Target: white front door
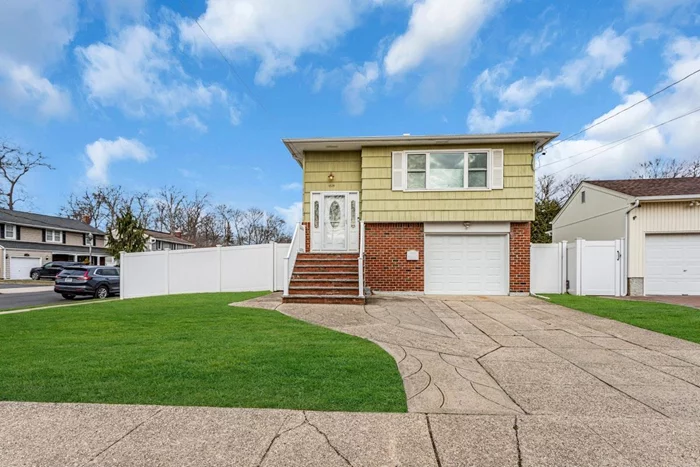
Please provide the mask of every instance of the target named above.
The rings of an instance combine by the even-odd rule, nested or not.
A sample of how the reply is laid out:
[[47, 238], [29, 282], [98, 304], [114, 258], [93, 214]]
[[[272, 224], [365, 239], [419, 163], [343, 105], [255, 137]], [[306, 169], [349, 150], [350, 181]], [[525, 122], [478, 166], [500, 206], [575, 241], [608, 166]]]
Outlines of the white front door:
[[644, 295], [700, 295], [700, 234], [646, 234], [646, 268], [644, 282]]
[[357, 251], [359, 246], [359, 192], [321, 192], [312, 194], [311, 216], [312, 242], [311, 251]]
[[462, 295], [506, 295], [508, 291], [507, 276], [508, 255], [506, 235], [425, 235], [425, 292], [429, 294]]

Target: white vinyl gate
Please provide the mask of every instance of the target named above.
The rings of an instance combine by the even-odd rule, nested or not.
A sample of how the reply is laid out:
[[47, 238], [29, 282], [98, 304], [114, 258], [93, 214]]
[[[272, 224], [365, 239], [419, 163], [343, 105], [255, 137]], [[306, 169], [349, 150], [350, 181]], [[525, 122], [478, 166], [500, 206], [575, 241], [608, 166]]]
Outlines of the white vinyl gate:
[[589, 241], [578, 239], [572, 243], [563, 242], [555, 244], [531, 244], [531, 292], [536, 293], [569, 293], [573, 295], [590, 295], [621, 296], [626, 294], [624, 248], [624, 240], [604, 241]]

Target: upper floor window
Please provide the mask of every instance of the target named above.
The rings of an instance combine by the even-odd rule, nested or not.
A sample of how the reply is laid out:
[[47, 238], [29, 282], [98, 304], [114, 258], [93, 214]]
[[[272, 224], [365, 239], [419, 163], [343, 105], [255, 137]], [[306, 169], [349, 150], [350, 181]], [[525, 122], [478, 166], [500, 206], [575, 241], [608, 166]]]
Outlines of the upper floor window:
[[57, 230], [45, 230], [46, 234], [45, 239], [46, 242], [55, 243], [61, 243], [62, 241], [62, 232]]
[[587, 192], [583, 191], [581, 193], [581, 202], [582, 204], [586, 202], [586, 193]]
[[16, 238], [16, 226], [12, 224], [6, 224], [5, 227], [5, 239], [15, 240]]
[[[487, 189], [492, 188], [490, 183], [491, 159], [489, 150], [480, 150], [476, 151], [442, 151], [416, 152], [406, 152], [404, 161], [397, 170], [396, 160], [394, 166], [394, 171], [403, 171], [405, 166], [404, 175], [399, 175], [401, 179], [405, 180], [404, 189], [408, 191], [417, 190], [446, 190]], [[502, 178], [502, 154], [499, 159], [501, 165], [499, 174]]]

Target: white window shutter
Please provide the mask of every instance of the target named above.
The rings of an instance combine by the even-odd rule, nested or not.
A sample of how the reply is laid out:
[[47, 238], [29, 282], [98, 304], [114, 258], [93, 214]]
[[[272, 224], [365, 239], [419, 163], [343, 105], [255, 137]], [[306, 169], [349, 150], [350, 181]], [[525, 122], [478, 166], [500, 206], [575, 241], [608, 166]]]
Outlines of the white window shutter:
[[392, 153], [392, 191], [403, 191], [405, 188], [405, 171], [404, 162], [405, 160], [403, 152], [397, 151]]
[[504, 153], [503, 149], [493, 149], [491, 152], [492, 156], [491, 177], [491, 189], [503, 189], [504, 185]]

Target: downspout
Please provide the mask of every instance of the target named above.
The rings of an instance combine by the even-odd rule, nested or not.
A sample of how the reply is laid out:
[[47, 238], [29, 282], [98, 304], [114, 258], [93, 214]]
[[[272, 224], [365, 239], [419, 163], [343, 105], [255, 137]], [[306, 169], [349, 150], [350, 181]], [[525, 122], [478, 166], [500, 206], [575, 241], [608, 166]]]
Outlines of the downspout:
[[632, 207], [626, 211], [625, 216], [625, 278], [626, 282], [625, 287], [626, 295], [629, 295], [629, 256], [629, 213], [640, 206], [640, 199], [636, 199], [632, 205]]

